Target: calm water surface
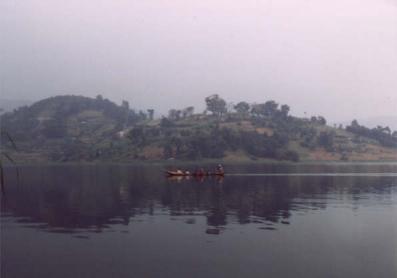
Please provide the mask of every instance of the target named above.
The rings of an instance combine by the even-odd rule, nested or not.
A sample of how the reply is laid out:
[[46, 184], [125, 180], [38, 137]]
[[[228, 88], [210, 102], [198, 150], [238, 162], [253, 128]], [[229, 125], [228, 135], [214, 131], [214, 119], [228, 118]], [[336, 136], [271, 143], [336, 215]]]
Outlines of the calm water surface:
[[1, 277], [52, 277], [218, 277], [368, 277], [388, 278], [397, 277], [397, 164], [345, 165], [266, 165], [226, 166], [226, 171], [232, 174], [224, 178], [186, 179], [165, 179], [162, 166], [93, 165], [27, 166], [20, 168], [20, 179], [16, 179], [14, 169], [6, 169], [7, 195], [1, 202]]

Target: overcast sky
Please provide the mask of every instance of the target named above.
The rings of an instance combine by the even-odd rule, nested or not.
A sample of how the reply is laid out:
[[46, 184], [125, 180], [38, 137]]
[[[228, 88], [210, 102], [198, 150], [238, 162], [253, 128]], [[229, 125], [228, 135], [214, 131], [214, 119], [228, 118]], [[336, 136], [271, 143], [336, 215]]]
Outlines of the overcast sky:
[[397, 114], [397, 0], [167, 0], [0, 0], [1, 98], [36, 100], [58, 94], [102, 95], [117, 102], [126, 98], [136, 108], [154, 108], [163, 112], [171, 108], [182, 108], [191, 104], [204, 109], [204, 97], [217, 92], [229, 102], [244, 100], [250, 102], [263, 102], [270, 99], [289, 104], [294, 115], [302, 115], [307, 111], [308, 115], [322, 114], [332, 121], [337, 121]]

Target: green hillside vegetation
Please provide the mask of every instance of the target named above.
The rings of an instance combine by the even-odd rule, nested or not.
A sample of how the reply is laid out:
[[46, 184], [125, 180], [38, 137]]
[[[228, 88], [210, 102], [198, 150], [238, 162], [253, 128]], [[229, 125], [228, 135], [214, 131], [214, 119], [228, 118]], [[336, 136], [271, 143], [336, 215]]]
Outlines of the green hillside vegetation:
[[23, 107], [1, 116], [2, 128], [10, 133], [19, 147], [19, 151], [12, 154], [20, 160], [25, 161], [37, 160], [42, 161], [122, 161], [145, 160], [167, 160], [171, 159], [186, 160], [213, 159], [235, 161], [246, 161], [266, 159], [295, 161], [306, 160], [397, 160], [397, 133], [392, 131], [387, 126], [370, 129], [360, 125], [355, 121], [345, 128], [328, 126], [325, 117], [298, 118], [289, 115], [290, 106], [281, 105], [271, 100], [262, 103], [252, 104], [241, 102], [228, 109], [227, 102], [216, 94], [205, 99], [207, 109], [202, 113], [194, 113], [194, 107], [190, 106], [183, 109], [171, 109], [166, 117], [153, 119], [154, 110], [136, 111], [130, 108], [128, 102], [124, 101], [119, 105], [101, 97], [91, 98], [79, 96], [57, 96], [40, 101], [28, 107]]

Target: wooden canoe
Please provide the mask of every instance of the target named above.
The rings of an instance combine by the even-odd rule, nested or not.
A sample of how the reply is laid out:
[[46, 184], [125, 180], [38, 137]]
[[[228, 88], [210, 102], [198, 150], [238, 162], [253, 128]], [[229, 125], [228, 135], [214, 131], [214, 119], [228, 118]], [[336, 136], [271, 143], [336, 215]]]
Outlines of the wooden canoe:
[[199, 176], [197, 177], [206, 176], [224, 176], [224, 173], [209, 172], [207, 173], [186, 173], [174, 171], [166, 171], [166, 174], [169, 176]]

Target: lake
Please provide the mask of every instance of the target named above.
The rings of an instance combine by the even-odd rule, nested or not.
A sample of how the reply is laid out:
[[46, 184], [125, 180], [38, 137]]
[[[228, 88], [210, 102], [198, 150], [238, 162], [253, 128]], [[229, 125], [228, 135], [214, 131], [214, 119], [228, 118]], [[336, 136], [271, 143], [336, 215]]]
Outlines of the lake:
[[397, 164], [347, 164], [225, 165], [225, 178], [166, 178], [163, 173], [165, 167], [160, 165], [78, 165], [22, 166], [17, 179], [14, 168], [6, 168], [6, 195], [1, 204], [1, 277], [7, 278], [134, 277], [329, 277], [391, 278], [397, 276]]

